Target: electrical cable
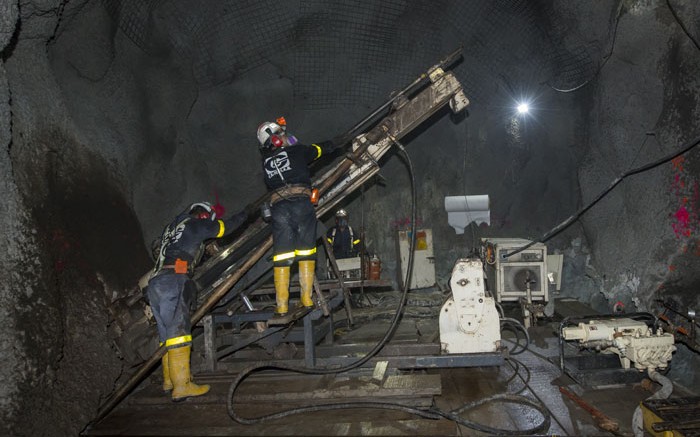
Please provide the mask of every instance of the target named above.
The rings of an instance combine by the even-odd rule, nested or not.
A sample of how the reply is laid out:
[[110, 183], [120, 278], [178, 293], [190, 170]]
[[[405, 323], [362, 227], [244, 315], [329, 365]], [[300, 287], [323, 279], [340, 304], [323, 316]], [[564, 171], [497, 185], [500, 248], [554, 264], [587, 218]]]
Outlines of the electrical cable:
[[[530, 389], [529, 384], [532, 378], [531, 370], [523, 363], [515, 359], [508, 358], [506, 361], [513, 367], [513, 362], [517, 365], [518, 370], [515, 375], [521, 378], [523, 385], [520, 389], [512, 394], [519, 394], [523, 392], [527, 389]], [[526, 373], [526, 377], [524, 378], [520, 374], [519, 370], [520, 368], [524, 369]]]
[[[531, 373], [529, 368], [522, 362], [514, 358], [510, 357], [506, 359], [511, 367], [514, 369], [514, 373], [505, 383], [507, 384], [513, 380], [517, 375], [523, 381], [524, 386], [513, 394], [518, 394], [522, 392], [527, 388], [547, 410], [549, 414], [555, 421], [559, 425], [561, 429], [566, 431], [566, 429], [563, 425], [540, 398], [530, 386], [529, 383], [531, 379]], [[529, 349], [529, 340], [525, 348], [529, 353], [541, 359], [546, 362], [550, 362], [546, 357]], [[519, 321], [515, 319], [510, 319], [513, 323], [527, 333], [527, 331]], [[523, 378], [519, 372], [520, 366], [527, 372], [527, 377]], [[519, 344], [507, 339], [503, 339], [512, 343]]]
[[[507, 360], [509, 364], [514, 371], [513, 375], [512, 375], [503, 383], [507, 385], [511, 382], [517, 377], [520, 376], [524, 383], [523, 387], [522, 387], [511, 394], [519, 394], [529, 387], [528, 386], [531, 379], [531, 373], [528, 367], [524, 365], [524, 364], [517, 360]], [[526, 378], [524, 380], [519, 374], [521, 366], [527, 374]]]
[[[513, 394], [519, 394], [527, 388], [539, 401], [547, 410], [549, 414], [555, 421], [559, 425], [562, 430], [567, 430], [566, 429], [553, 413], [546, 406], [546, 405], [529, 385], [531, 378], [531, 373], [528, 367], [520, 361], [510, 357], [506, 359], [511, 367], [515, 370], [513, 375], [505, 381], [506, 384], [510, 383], [516, 376], [520, 377], [524, 384], [523, 387]], [[522, 352], [526, 351], [533, 355], [548, 363], [550, 363], [549, 359], [541, 354], [540, 354], [529, 349], [530, 340], [529, 339], [529, 335], [523, 325], [516, 319], [508, 318], [506, 321], [519, 328], [526, 334], [527, 342]], [[527, 377], [523, 378], [519, 372], [520, 366], [527, 372]], [[512, 343], [517, 347], [519, 342], [514, 342], [508, 339], [502, 339]]]
[[671, 161], [679, 156], [684, 154], [700, 144], [700, 137], [685, 143], [680, 151], [674, 152], [657, 160], [632, 170], [628, 170], [611, 182], [609, 186], [596, 196], [593, 200], [583, 207], [579, 209], [576, 213], [565, 220], [537, 239], [509, 253], [502, 255], [504, 259], [512, 256], [525, 250], [539, 242], [544, 243], [570, 226], [576, 220], [597, 203], [611, 191], [628, 176], [638, 174], [654, 168], [660, 165]]
[[[417, 199], [415, 177], [411, 160], [403, 145], [395, 137], [389, 136], [402, 153], [408, 166], [411, 182], [412, 205], [411, 210], [411, 237], [407, 270], [401, 297], [397, 310], [385, 335], [367, 355], [353, 363], [342, 367], [322, 369], [315, 369], [286, 365], [281, 363], [271, 362], [254, 364], [241, 371], [229, 387], [227, 399], [227, 410], [230, 417], [238, 423], [252, 425], [301, 413], [356, 408], [384, 409], [400, 411], [430, 419], [446, 418], [464, 426], [484, 432], [500, 435], [530, 435], [548, 430], [551, 423], [551, 415], [543, 403], [537, 403], [526, 397], [509, 394], [500, 394], [467, 404], [456, 410], [448, 412], [435, 407], [426, 410], [385, 402], [352, 402], [333, 404], [321, 404], [290, 409], [253, 418], [245, 418], [238, 415], [233, 408], [235, 391], [242, 381], [254, 372], [266, 369], [286, 370], [298, 373], [324, 375], [341, 373], [358, 367], [367, 362], [383, 348], [395, 331], [405, 306], [413, 267], [416, 233]], [[473, 422], [458, 415], [465, 411], [493, 401], [523, 405], [532, 408], [542, 416], [542, 421], [531, 429], [521, 430], [500, 429]]]

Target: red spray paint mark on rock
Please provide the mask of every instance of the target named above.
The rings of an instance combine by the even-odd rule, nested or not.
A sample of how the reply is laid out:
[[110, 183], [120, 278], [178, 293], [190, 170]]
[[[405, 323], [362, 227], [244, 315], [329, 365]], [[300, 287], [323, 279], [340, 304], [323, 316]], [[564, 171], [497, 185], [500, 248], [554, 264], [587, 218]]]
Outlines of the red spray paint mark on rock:
[[671, 161], [675, 171], [683, 172], [684, 170], [683, 165], [685, 158], [682, 156], [678, 156]]
[[674, 215], [680, 226], [688, 227], [689, 218], [689, 215], [688, 210], [684, 207], [686, 206], [681, 206], [676, 212]]
[[700, 191], [698, 188], [698, 182], [694, 176], [685, 171], [684, 164], [685, 158], [680, 156], [672, 160], [673, 171], [674, 173], [671, 185], [671, 191], [677, 198], [677, 209], [670, 216], [672, 222], [671, 225], [675, 235], [678, 239], [691, 237], [695, 233], [700, 232], [700, 221], [698, 218], [698, 212], [700, 209]]

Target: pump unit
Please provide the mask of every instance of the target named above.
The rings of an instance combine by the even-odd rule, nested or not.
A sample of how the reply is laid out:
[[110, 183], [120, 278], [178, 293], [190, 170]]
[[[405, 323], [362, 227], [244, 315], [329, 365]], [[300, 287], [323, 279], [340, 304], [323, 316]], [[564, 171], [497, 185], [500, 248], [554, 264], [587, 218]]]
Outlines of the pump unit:
[[644, 370], [665, 369], [672, 358], [672, 354], [676, 349], [673, 335], [669, 333], [664, 333], [662, 329], [654, 330], [644, 322], [627, 318], [611, 318], [607, 319], [590, 320], [586, 323], [580, 323], [576, 326], [564, 327], [561, 332], [565, 340], [576, 340], [581, 347], [594, 349], [600, 351], [618, 354], [623, 369], [629, 369], [632, 363], [637, 370]]

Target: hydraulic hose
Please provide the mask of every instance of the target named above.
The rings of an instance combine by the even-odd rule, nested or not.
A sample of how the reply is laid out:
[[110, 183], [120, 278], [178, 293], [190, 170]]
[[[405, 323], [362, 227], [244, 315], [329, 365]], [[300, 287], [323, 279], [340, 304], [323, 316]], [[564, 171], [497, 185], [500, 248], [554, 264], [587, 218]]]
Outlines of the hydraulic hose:
[[[500, 323], [513, 326], [518, 330], [515, 331], [516, 339], [515, 346], [509, 351], [510, 355], [517, 355], [522, 353], [526, 350], [531, 341], [528, 332], [519, 320], [512, 318], [505, 317], [501, 317]], [[526, 344], [525, 342], [525, 346], [520, 345], [518, 339], [519, 337], [517, 331], [519, 330], [524, 333]], [[519, 345], [521, 350], [516, 351]]]
[[[400, 301], [395, 314], [385, 335], [367, 355], [353, 363], [343, 367], [320, 369], [293, 366], [274, 362], [265, 362], [252, 365], [241, 371], [229, 387], [227, 399], [227, 410], [230, 417], [238, 423], [252, 425], [301, 413], [360, 408], [393, 410], [404, 412], [428, 419], [444, 418], [464, 426], [484, 432], [500, 435], [530, 435], [548, 430], [551, 422], [551, 416], [544, 405], [523, 396], [508, 394], [499, 394], [463, 406], [458, 409], [447, 412], [435, 407], [425, 410], [387, 402], [352, 402], [329, 404], [320, 404], [290, 409], [253, 418], [243, 418], [234, 411], [234, 396], [237, 388], [251, 373], [263, 370], [284, 370], [298, 373], [322, 375], [342, 373], [361, 366], [377, 354], [389, 340], [395, 331], [405, 306], [413, 267], [416, 235], [417, 199], [414, 170], [410, 158], [403, 145], [394, 137], [390, 137], [402, 153], [407, 164], [411, 183], [411, 237], [408, 264]], [[496, 428], [470, 421], [459, 415], [465, 411], [490, 402], [500, 402], [520, 404], [531, 408], [542, 414], [543, 420], [531, 429], [521, 430], [512, 430]], [[524, 332], [529, 343], [527, 331], [522, 328]], [[509, 319], [505, 322], [513, 323]]]

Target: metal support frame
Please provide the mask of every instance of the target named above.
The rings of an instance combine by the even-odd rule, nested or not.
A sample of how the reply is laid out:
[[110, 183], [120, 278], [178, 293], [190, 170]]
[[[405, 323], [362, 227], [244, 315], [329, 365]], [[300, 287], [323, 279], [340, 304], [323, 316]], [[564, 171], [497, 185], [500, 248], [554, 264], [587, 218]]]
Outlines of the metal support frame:
[[[220, 361], [225, 357], [254, 343], [267, 339], [272, 343], [284, 341], [304, 343], [304, 357], [301, 361], [297, 359], [281, 360], [288, 363], [310, 367], [344, 366], [355, 362], [361, 355], [371, 350], [371, 345], [363, 344], [339, 345], [333, 344], [334, 321], [332, 316], [324, 317], [322, 308], [317, 308], [302, 317], [302, 327], [289, 329], [284, 326], [269, 327], [262, 332], [242, 332], [227, 334], [234, 341], [227, 341], [228, 346], [217, 351], [216, 325], [224, 323], [230, 323], [237, 327], [249, 322], [265, 321], [273, 315], [273, 311], [258, 311], [231, 315], [217, 314], [208, 316], [204, 323], [205, 333], [205, 370], [211, 372], [223, 369], [231, 370], [244, 367], [251, 363]], [[507, 353], [505, 349], [492, 353], [460, 354], [449, 354], [441, 355], [439, 343], [407, 343], [405, 344], [388, 344], [378, 355], [368, 362], [367, 366], [373, 366], [378, 361], [388, 361], [390, 366], [402, 369], [415, 369], [495, 366], [501, 366]], [[343, 301], [343, 293], [336, 289], [336, 293], [327, 301], [331, 308], [337, 308]], [[318, 345], [320, 339], [323, 345]]]
[[[363, 368], [373, 368], [377, 363], [386, 361], [388, 366], [397, 369], [429, 369], [450, 368], [493, 367], [503, 366], [508, 351], [502, 350], [498, 352], [486, 353], [437, 355], [407, 355], [387, 356], [379, 354], [362, 365]], [[314, 366], [326, 368], [347, 366], [358, 361], [358, 356], [336, 356], [327, 358], [315, 357]], [[228, 362], [220, 363], [220, 368], [232, 372], [237, 372], [250, 365], [250, 362]], [[302, 360], [284, 360], [285, 363], [294, 366], [308, 365], [306, 359]]]
[[331, 246], [325, 237], [321, 238], [322, 242], [331, 266], [336, 277], [339, 285], [343, 292], [344, 299], [345, 305], [345, 309], [350, 325], [354, 325], [354, 321], [350, 302], [350, 298], [351, 294], [349, 288], [345, 284], [345, 282], [339, 270], [337, 262]]
[[[315, 366], [315, 345], [322, 336], [326, 343], [332, 342], [334, 323], [332, 316], [328, 316], [320, 323], [313, 323], [324, 318], [323, 308], [316, 308], [302, 317], [303, 327], [289, 330], [287, 326], [269, 326], [261, 332], [235, 332], [227, 335], [231, 340], [226, 347], [219, 350], [216, 327], [224, 323], [231, 323], [235, 329], [248, 322], [265, 322], [274, 316], [274, 311], [257, 311], [228, 315], [224, 313], [214, 313], [207, 316], [203, 319], [204, 335], [204, 354], [205, 370], [212, 372], [217, 370], [219, 360], [251, 344], [266, 339], [273, 341], [277, 340], [298, 341], [304, 341], [304, 356], [305, 364], [309, 367]], [[343, 295], [338, 289], [327, 301], [331, 309], [335, 308], [343, 302]]]

